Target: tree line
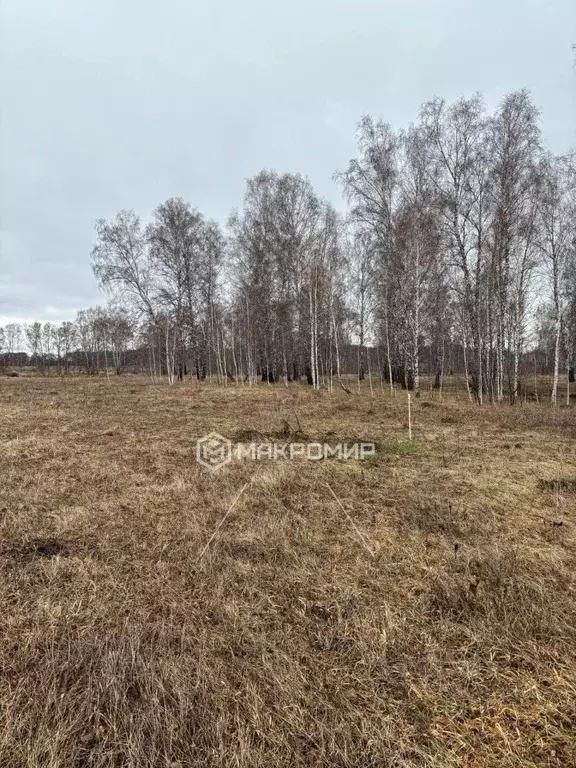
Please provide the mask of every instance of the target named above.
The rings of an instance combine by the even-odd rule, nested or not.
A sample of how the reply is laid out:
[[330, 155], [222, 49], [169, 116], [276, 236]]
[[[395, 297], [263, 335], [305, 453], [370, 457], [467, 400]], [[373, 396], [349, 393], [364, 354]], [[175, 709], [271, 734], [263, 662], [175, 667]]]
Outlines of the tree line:
[[450, 103], [438, 98], [423, 105], [416, 122], [403, 131], [365, 115], [358, 126], [356, 157], [334, 176], [349, 206], [345, 215], [317, 194], [306, 176], [264, 170], [246, 181], [245, 197], [224, 228], [179, 197], [161, 203], [146, 226], [134, 211], [122, 211], [111, 220], [98, 219], [91, 263], [96, 278], [109, 297], [109, 307], [82, 310], [73, 323], [18, 326], [12, 323], [0, 330], [0, 352], [9, 366], [25, 343], [36, 366], [57, 365], [59, 370], [122, 371], [127, 364], [173, 383], [176, 378], [212, 376], [244, 385], [306, 379], [311, 386], [332, 388], [346, 372], [419, 391], [424, 373], [433, 387], [442, 388], [445, 375], [461, 372], [470, 398], [482, 402], [516, 401], [530, 372], [550, 374], [552, 402], [557, 402], [561, 372], [572, 380], [576, 327], [576, 165], [573, 154], [555, 156], [543, 146], [538, 112], [526, 90], [511, 92], [491, 114], [479, 94]]

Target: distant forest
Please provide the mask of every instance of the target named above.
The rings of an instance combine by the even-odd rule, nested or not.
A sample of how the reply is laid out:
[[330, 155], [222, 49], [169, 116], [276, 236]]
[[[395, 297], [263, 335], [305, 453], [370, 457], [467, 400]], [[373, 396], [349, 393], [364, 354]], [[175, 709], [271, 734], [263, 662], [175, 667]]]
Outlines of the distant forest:
[[96, 279], [109, 297], [109, 306], [81, 310], [73, 322], [19, 325], [13, 322], [0, 329], [0, 363], [7, 369], [28, 365], [45, 372], [145, 372], [172, 382], [191, 376], [248, 385], [304, 380], [314, 388], [332, 388], [342, 375], [379, 376], [385, 381], [417, 392], [424, 384], [440, 388], [445, 375], [462, 374], [470, 398], [481, 402], [516, 401], [530, 375], [550, 375], [553, 403], [557, 400], [560, 374], [573, 379], [576, 333], [576, 163], [573, 153], [555, 157], [543, 147], [538, 111], [526, 90], [509, 93], [491, 115], [479, 95], [449, 104], [439, 98], [422, 105], [417, 122], [403, 131], [365, 115], [358, 126], [357, 155], [335, 177], [349, 206], [345, 216], [316, 194], [309, 180], [302, 175], [264, 170], [247, 180], [244, 199], [224, 228], [179, 197], [161, 202], [146, 225], [134, 211], [121, 211], [113, 220], [97, 220], [91, 262]]

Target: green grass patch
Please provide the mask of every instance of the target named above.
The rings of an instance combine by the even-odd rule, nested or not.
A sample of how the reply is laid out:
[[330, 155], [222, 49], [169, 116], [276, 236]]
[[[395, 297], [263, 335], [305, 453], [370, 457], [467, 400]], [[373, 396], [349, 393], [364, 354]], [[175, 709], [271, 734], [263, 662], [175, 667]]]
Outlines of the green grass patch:
[[378, 441], [376, 444], [376, 453], [395, 455], [404, 455], [416, 453], [419, 451], [419, 447], [417, 443], [409, 440], [389, 440], [385, 441]]
[[371, 440], [366, 438], [362, 438], [361, 442], [374, 443], [376, 447], [376, 451], [374, 455], [365, 459], [362, 465], [367, 467], [374, 466], [381, 466], [385, 461], [386, 457], [393, 456], [406, 456], [419, 453], [421, 448], [417, 443], [407, 440]]
[[419, 453], [421, 446], [413, 441], [405, 440], [387, 439], [389, 440], [376, 439], [368, 437], [355, 437], [341, 438], [332, 437], [331, 440], [326, 438], [325, 442], [336, 441], [349, 445], [357, 443], [374, 444], [376, 455], [405, 455]]

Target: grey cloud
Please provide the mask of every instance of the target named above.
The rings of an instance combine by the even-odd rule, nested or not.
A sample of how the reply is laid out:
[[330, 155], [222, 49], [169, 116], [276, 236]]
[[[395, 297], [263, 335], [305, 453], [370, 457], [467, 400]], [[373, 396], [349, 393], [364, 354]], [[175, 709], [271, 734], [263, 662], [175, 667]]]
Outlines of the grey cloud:
[[193, 3], [182, 0], [143, 1], [4, 0], [2, 11], [2, 164], [4, 172], [1, 201], [0, 316], [68, 315], [83, 305], [103, 301], [88, 266], [94, 219], [131, 206], [145, 218], [163, 198], [179, 194], [221, 221], [241, 202], [245, 177], [264, 167], [307, 173], [320, 193], [339, 203], [340, 195], [331, 175], [353, 155], [355, 123], [363, 112], [370, 112], [400, 126], [415, 118], [421, 102], [437, 94], [452, 98], [481, 89], [492, 106], [511, 88], [529, 87], [542, 110], [544, 133], [552, 150], [561, 151], [574, 142], [576, 83], [570, 44], [576, 40], [576, 8], [573, 1], [502, 0], [321, 0], [278, 4], [257, 0]]

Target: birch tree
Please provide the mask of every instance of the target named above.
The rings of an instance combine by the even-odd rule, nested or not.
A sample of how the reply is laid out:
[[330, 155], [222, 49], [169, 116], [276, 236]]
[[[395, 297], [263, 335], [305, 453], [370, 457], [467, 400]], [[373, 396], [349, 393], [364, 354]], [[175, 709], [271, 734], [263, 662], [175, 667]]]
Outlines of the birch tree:
[[508, 349], [508, 379], [511, 402], [517, 398], [519, 385], [519, 361], [524, 342], [525, 318], [529, 287], [536, 261], [535, 247], [538, 176], [537, 168], [541, 151], [540, 142], [539, 116], [526, 91], [518, 91], [507, 95], [490, 125], [491, 133], [490, 153], [492, 164], [492, 183], [491, 187], [493, 216], [491, 273], [494, 279], [494, 305], [496, 360], [496, 400], [503, 399], [506, 349]]
[[557, 401], [563, 318], [566, 305], [566, 296], [563, 288], [564, 282], [573, 262], [576, 233], [576, 187], [574, 171], [567, 158], [557, 158], [548, 156], [542, 164], [542, 188], [539, 207], [539, 247], [544, 259], [545, 275], [550, 287], [554, 324], [554, 344], [551, 401], [555, 406]]
[[472, 391], [478, 402], [482, 404], [485, 390], [486, 320], [484, 309], [491, 300], [486, 294], [488, 285], [485, 279], [487, 254], [489, 214], [488, 200], [489, 184], [489, 157], [487, 151], [487, 125], [482, 98], [478, 95], [468, 99], [461, 99], [451, 106], [439, 99], [426, 103], [421, 110], [421, 119], [429, 149], [431, 162], [429, 172], [430, 183], [434, 186], [443, 234], [444, 244], [453, 277], [453, 288], [458, 297], [461, 308], [462, 338], [464, 348], [471, 342], [473, 354], [472, 379]]

